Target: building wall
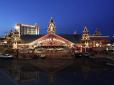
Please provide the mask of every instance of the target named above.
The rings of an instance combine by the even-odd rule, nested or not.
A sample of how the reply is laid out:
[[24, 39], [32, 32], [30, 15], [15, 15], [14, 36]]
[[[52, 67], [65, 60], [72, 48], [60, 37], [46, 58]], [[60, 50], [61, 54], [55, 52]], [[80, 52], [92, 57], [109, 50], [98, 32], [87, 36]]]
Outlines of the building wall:
[[20, 36], [23, 35], [38, 35], [39, 33], [39, 26], [37, 25], [33, 25], [21, 24], [16, 24], [16, 27], [15, 27], [18, 32], [19, 32]]
[[106, 47], [109, 42], [109, 39], [108, 38], [110, 37], [106, 36], [92, 36], [91, 38], [90, 36], [91, 43], [90, 41], [91, 47]]

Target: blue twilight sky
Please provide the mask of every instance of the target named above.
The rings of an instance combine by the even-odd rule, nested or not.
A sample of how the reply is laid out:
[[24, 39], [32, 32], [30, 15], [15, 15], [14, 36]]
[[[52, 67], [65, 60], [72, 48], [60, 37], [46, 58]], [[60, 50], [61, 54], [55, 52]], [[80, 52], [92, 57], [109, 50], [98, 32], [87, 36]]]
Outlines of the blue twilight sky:
[[84, 26], [87, 26], [90, 31], [90, 33], [94, 33], [94, 31], [97, 27], [98, 28], [102, 31], [102, 34], [107, 35], [114, 35], [114, 0], [0, 0], [0, 34], [3, 34], [8, 32], [16, 23], [20, 23], [31, 24], [38, 23], [40, 26], [40, 33], [46, 33], [49, 20], [50, 20], [50, 17], [53, 17], [55, 21], [58, 33], [73, 33], [75, 30], [77, 33], [81, 33], [83, 29]]

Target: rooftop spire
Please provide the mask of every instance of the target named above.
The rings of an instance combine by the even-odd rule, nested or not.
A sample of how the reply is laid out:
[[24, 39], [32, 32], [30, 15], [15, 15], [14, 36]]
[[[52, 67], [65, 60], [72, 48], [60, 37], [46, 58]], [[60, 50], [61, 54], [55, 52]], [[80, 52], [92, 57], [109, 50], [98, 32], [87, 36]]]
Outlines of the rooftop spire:
[[101, 34], [100, 30], [99, 30], [97, 27], [94, 35], [96, 36], [100, 36]]
[[85, 25], [82, 36], [82, 40], [86, 41], [90, 40], [89, 33], [89, 32], [86, 26]]
[[51, 17], [50, 22], [52, 22], [53, 24], [54, 20], [53, 22], [53, 17]]
[[56, 33], [56, 28], [53, 18], [51, 17], [48, 27], [48, 31], [47, 29], [48, 33]]
[[88, 33], [89, 32], [87, 27], [85, 25], [83, 32], [84, 33]]

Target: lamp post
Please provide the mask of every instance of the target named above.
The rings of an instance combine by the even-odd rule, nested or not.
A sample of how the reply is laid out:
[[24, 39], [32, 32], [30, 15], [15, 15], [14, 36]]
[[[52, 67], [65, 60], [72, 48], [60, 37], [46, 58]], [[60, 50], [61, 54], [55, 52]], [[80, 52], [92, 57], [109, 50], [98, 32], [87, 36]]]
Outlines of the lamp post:
[[16, 49], [16, 59], [19, 59], [19, 49]]
[[84, 46], [85, 53], [87, 51], [86, 48], [86, 46]]

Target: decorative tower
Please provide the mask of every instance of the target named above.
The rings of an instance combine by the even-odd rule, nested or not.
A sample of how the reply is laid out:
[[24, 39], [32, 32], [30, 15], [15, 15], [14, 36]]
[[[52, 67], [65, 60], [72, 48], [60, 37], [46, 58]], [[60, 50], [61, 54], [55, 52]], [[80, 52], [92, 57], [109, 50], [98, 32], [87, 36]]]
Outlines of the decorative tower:
[[87, 30], [87, 27], [84, 27], [83, 34], [82, 35], [82, 39], [83, 41], [87, 41], [90, 40], [88, 28]]
[[48, 30], [48, 34], [51, 34], [49, 33], [53, 34], [54, 33], [55, 34], [56, 33], [56, 29], [54, 21], [52, 17], [51, 16], [50, 22], [48, 28], [47, 32]]
[[97, 28], [94, 34], [94, 36], [101, 36], [101, 33], [99, 29]]
[[95, 39], [94, 39], [93, 43], [93, 47], [101, 47], [102, 45], [102, 38], [97, 38], [99, 37], [97, 36], [101, 37], [101, 33], [99, 29], [97, 27], [96, 30], [94, 34], [93, 33], [93, 37], [98, 37]]
[[19, 34], [19, 32], [15, 30], [12, 35], [12, 40], [13, 42], [12, 46], [13, 44], [13, 49], [17, 49], [19, 47], [17, 46], [18, 44], [21, 40]]
[[83, 34], [82, 35], [82, 39], [81, 39], [84, 47], [89, 47], [89, 43], [90, 39], [89, 32], [87, 28], [88, 27], [84, 27]]

